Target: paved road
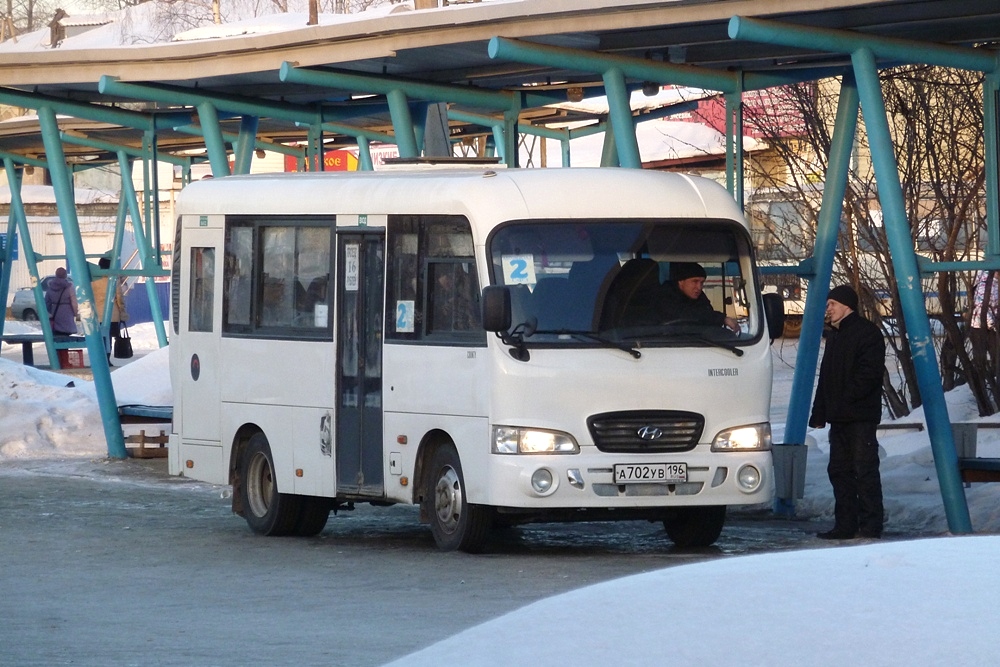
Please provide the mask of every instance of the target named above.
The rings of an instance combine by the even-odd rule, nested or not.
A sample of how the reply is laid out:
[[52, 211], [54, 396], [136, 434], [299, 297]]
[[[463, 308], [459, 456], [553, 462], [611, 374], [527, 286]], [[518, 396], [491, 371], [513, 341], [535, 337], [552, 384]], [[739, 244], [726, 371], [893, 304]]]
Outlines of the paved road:
[[250, 533], [242, 519], [232, 516], [226, 489], [166, 476], [164, 461], [77, 461], [63, 462], [0, 462], [0, 665], [248, 665], [378, 665], [544, 597], [605, 580], [697, 560], [818, 545], [809, 522], [772, 520], [765, 513], [741, 515], [730, 522], [716, 548], [683, 552], [674, 550], [659, 525], [640, 522], [524, 526], [504, 532], [487, 555], [436, 552], [429, 530], [418, 523], [415, 507], [368, 508], [334, 516], [318, 538], [263, 538]]

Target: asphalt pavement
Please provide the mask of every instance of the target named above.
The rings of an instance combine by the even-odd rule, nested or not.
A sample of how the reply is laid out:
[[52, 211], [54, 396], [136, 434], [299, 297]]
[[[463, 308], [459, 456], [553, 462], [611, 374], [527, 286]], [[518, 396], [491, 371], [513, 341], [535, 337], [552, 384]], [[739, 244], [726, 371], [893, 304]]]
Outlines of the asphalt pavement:
[[674, 549], [659, 523], [637, 522], [530, 525], [502, 531], [486, 554], [440, 553], [414, 507], [363, 507], [331, 517], [326, 529], [316, 538], [264, 538], [251, 533], [242, 519], [231, 514], [229, 489], [166, 475], [165, 459], [76, 459], [63, 461], [0, 461], [0, 665], [227, 665], [379, 665], [542, 598], [598, 582], [673, 565], [744, 554], [818, 546], [811, 522], [775, 519], [764, 510], [733, 515], [715, 548], [685, 551]]

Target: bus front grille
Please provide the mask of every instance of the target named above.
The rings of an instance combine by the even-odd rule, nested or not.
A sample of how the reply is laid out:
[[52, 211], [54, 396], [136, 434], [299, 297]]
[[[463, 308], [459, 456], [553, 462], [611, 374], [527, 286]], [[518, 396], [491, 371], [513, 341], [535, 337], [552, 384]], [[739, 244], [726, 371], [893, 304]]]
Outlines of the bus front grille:
[[698, 443], [704, 429], [704, 417], [697, 413], [682, 411], [635, 411], [604, 413], [591, 416], [588, 420], [588, 428], [596, 446], [601, 452], [616, 453], [656, 453], [686, 451], [692, 449]]

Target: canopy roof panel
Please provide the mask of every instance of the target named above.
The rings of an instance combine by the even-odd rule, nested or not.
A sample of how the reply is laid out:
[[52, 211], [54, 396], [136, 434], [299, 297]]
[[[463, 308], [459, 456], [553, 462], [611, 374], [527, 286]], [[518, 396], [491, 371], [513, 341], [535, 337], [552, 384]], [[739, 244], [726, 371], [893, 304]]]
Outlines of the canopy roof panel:
[[[74, 49], [69, 39], [63, 47], [4, 52], [0, 62], [0, 85], [64, 99], [95, 102], [136, 102], [100, 92], [101, 77], [114, 77], [123, 82], [163, 84], [206, 95], [225, 95], [306, 106], [324, 104], [353, 124], [382, 131], [389, 129], [388, 112], [356, 97], [370, 92], [363, 85], [339, 89], [281, 81], [281, 64], [458, 86], [474, 91], [549, 91], [558, 97], [570, 86], [601, 87], [601, 73], [489, 57], [489, 39], [498, 37], [651, 61], [691, 65], [710, 71], [770, 72], [847, 65], [845, 54], [730, 40], [727, 30], [732, 16], [757, 17], [800, 25], [849, 30], [880, 37], [969, 46], [1000, 42], [1000, 3], [991, 0], [514, 0], [465, 4], [430, 10], [384, 12], [370, 18], [213, 39], [194, 39], [142, 46]], [[0, 128], [3, 150], [31, 150], [10, 142], [10, 131]], [[274, 127], [269, 139], [296, 133]], [[162, 136], [161, 147], [170, 144], [170, 137]]]

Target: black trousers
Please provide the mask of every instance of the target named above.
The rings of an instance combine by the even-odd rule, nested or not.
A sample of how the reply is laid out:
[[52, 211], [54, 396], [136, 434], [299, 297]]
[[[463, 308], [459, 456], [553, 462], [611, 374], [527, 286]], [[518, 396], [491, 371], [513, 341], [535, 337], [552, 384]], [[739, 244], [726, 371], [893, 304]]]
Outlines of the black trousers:
[[876, 437], [877, 422], [839, 422], [831, 423], [829, 432], [830, 454], [828, 473], [834, 492], [835, 504], [835, 530], [847, 532], [860, 532], [867, 535], [881, 535], [883, 523], [883, 497], [879, 470], [878, 443]]

